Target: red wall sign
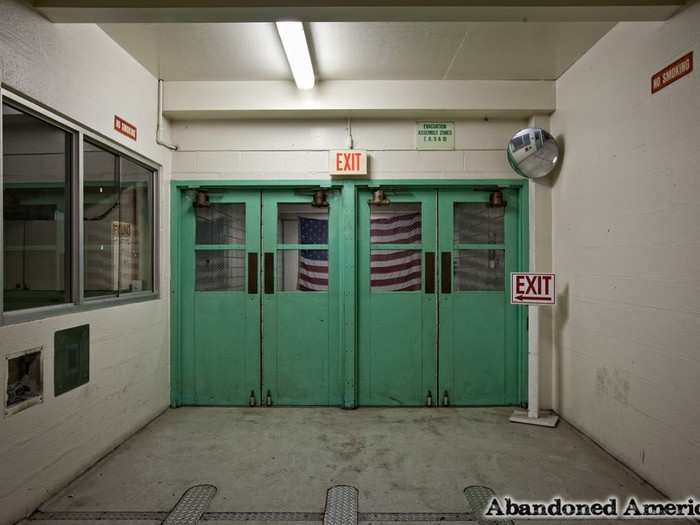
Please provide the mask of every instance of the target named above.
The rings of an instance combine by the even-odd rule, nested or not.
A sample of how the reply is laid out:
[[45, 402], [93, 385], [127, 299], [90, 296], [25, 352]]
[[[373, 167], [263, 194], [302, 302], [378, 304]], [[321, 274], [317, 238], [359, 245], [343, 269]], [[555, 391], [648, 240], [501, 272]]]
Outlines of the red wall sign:
[[115, 114], [114, 119], [114, 128], [115, 130], [133, 140], [137, 140], [137, 127], [131, 124]]
[[659, 91], [675, 81], [692, 72], [693, 68], [693, 52], [690, 52], [664, 68], [651, 77], [651, 93], [653, 94]]
[[543, 304], [555, 304], [555, 274], [549, 273], [511, 273], [511, 304], [530, 304], [534, 305]]

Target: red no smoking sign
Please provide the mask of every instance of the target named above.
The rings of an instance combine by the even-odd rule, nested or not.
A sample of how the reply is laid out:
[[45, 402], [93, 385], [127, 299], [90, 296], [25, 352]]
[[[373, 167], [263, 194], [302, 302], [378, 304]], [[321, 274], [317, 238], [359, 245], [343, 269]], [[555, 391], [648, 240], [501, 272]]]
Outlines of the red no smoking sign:
[[549, 273], [511, 273], [511, 304], [529, 304], [533, 305], [550, 304], [555, 304], [555, 274]]

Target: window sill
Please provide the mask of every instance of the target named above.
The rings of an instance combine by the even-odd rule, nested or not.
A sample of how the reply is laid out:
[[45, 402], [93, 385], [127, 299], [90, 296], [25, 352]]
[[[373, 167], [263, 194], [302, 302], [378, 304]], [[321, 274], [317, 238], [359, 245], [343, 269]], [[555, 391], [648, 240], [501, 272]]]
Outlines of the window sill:
[[49, 318], [63, 315], [67, 315], [118, 306], [157, 300], [161, 298], [159, 292], [134, 292], [117, 297], [101, 297], [86, 299], [80, 304], [67, 304], [6, 312], [0, 315], [0, 327]]
[[39, 404], [43, 402], [43, 395], [39, 395], [14, 404], [11, 406], [5, 408], [5, 415], [6, 417], [23, 411], [34, 405]]

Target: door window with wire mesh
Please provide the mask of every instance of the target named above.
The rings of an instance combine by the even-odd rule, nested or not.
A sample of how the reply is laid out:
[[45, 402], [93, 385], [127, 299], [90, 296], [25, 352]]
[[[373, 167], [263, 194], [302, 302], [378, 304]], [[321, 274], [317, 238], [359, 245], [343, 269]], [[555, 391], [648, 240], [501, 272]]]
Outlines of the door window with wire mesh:
[[505, 207], [493, 207], [486, 203], [455, 203], [454, 208], [453, 240], [455, 248], [453, 267], [454, 275], [454, 288], [455, 292], [480, 291], [503, 291], [505, 286], [504, 268], [505, 252], [504, 217]]
[[196, 208], [195, 253], [195, 291], [244, 291], [245, 283], [245, 205], [238, 203], [213, 203], [206, 207]]
[[317, 292], [328, 292], [329, 251], [328, 244], [329, 207], [319, 208], [309, 204], [289, 203], [279, 203], [277, 219], [277, 266], [276, 291]]

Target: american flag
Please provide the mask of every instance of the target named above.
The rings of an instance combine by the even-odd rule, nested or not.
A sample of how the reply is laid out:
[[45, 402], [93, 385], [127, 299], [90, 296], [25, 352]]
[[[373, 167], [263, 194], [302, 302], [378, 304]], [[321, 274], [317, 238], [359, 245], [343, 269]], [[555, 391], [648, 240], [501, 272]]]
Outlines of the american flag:
[[[298, 276], [298, 283], [297, 288], [301, 291], [324, 291], [328, 289], [328, 250], [301, 250], [300, 254]], [[323, 219], [319, 219], [299, 217], [300, 239], [301, 244], [328, 244], [328, 221]]]
[[[412, 291], [421, 289], [421, 250], [372, 250], [370, 263], [371, 289], [379, 291]], [[370, 238], [372, 243], [399, 243], [404, 244], [421, 242], [421, 220], [420, 213], [386, 214], [373, 214], [370, 219]]]
[[[421, 289], [421, 252], [417, 250], [374, 250], [370, 257], [371, 289], [381, 291], [412, 291]], [[372, 214], [370, 221], [370, 235], [372, 243], [397, 243], [404, 244], [421, 242], [421, 224], [420, 213], [403, 213], [401, 214]], [[299, 265], [298, 289], [302, 291], [324, 291], [328, 289], [328, 250], [301, 250]], [[300, 240], [302, 244], [326, 244], [328, 240], [328, 220], [300, 217]]]

